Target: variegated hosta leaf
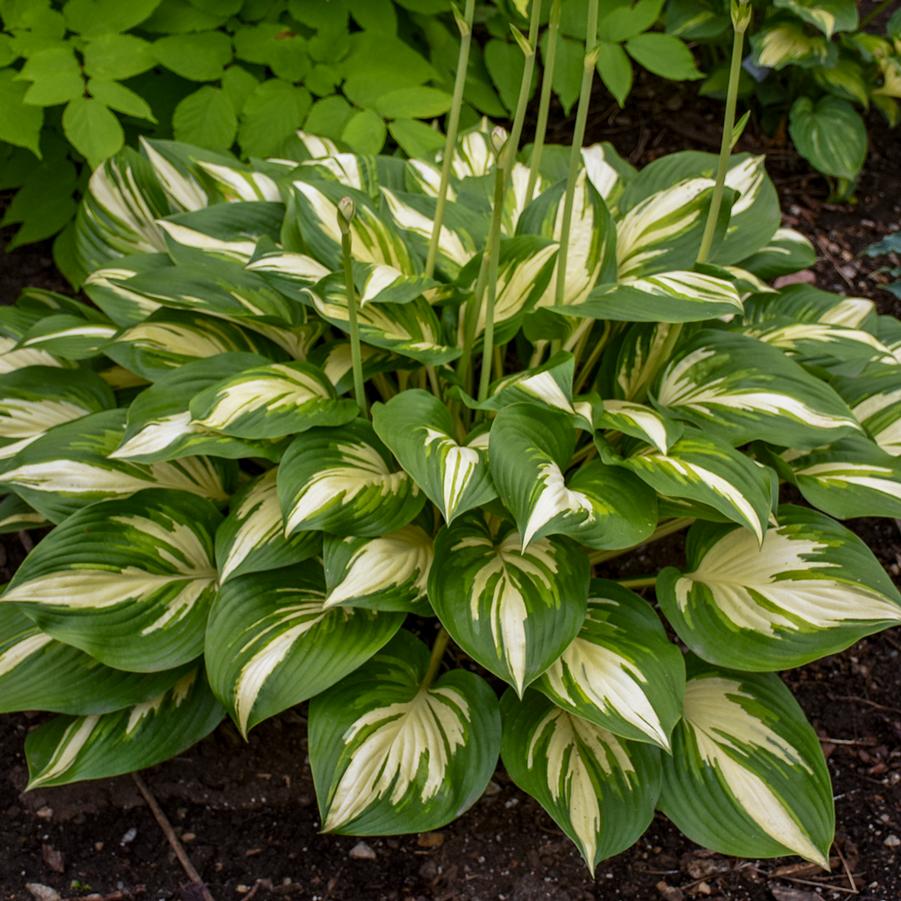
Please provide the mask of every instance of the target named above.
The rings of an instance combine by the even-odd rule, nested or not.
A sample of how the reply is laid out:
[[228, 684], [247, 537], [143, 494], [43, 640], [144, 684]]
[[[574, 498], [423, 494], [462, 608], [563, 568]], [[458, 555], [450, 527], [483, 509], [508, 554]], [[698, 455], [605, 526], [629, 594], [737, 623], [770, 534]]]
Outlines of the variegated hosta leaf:
[[294, 243], [284, 234], [286, 249], [306, 252], [333, 271], [340, 271], [342, 265], [341, 234], [338, 223], [338, 203], [344, 196], [351, 196], [355, 205], [355, 213], [350, 226], [352, 257], [356, 262], [386, 264], [403, 273], [412, 273], [416, 271], [410, 251], [401, 236], [387, 217], [381, 217], [366, 194], [336, 182], [296, 180], [292, 183], [288, 206], [288, 220], [293, 228], [298, 228], [301, 246], [289, 246]]
[[901, 462], [883, 451], [868, 439], [862, 437], [838, 442], [831, 446], [802, 454], [784, 454], [792, 469], [792, 478], [807, 502], [831, 516], [841, 519], [861, 517], [884, 517], [901, 518]]
[[286, 353], [274, 343], [235, 324], [222, 319], [184, 311], [162, 309], [150, 315], [146, 320], [122, 330], [103, 349], [104, 354], [125, 368], [151, 381], [155, 381], [186, 363], [224, 353], [250, 353], [276, 360], [285, 360]]
[[720, 671], [691, 659], [682, 721], [674, 731], [672, 756], [663, 756], [664, 780], [659, 807], [688, 838], [702, 846], [721, 853], [749, 858], [764, 858], [795, 854], [828, 868], [828, 854], [834, 833], [834, 813], [829, 775], [816, 734], [786, 686], [773, 674], [739, 674]]
[[646, 382], [647, 369], [651, 368], [655, 370], [665, 362], [661, 356], [666, 348], [666, 339], [671, 329], [680, 327], [666, 323], [637, 323], [628, 326], [619, 334], [615, 346], [602, 356], [597, 383], [603, 397], [629, 400], [642, 399]]
[[682, 435], [684, 430], [681, 424], [666, 414], [645, 405], [623, 400], [604, 399], [600, 408], [593, 411], [593, 421], [597, 428], [616, 431], [631, 436], [651, 445], [662, 454], [667, 454], [669, 450]]
[[116, 324], [123, 327], [135, 325], [160, 308], [160, 304], [142, 293], [125, 286], [127, 281], [138, 274], [171, 267], [170, 257], [163, 253], [136, 254], [113, 261], [108, 265], [90, 271], [84, 283], [84, 292]]
[[221, 518], [210, 502], [179, 491], [145, 491], [128, 499], [99, 502], [72, 514], [33, 549], [13, 577], [0, 603], [15, 603], [43, 632], [82, 650], [111, 667], [139, 672], [154, 672], [175, 667], [200, 655], [207, 613], [217, 587], [217, 574], [213, 559], [213, 536]]
[[587, 616], [579, 634], [534, 685], [560, 708], [629, 739], [655, 744], [669, 751], [671, 730], [681, 716], [685, 674], [682, 653], [667, 638], [661, 623], [650, 606], [636, 594], [611, 581], [595, 580], [590, 585]]
[[490, 142], [490, 125], [486, 119], [482, 119], [479, 125], [468, 130], [460, 136], [454, 149], [451, 164], [451, 171], [454, 176], [459, 179], [488, 175], [493, 170], [495, 154]]
[[87, 654], [44, 633], [13, 604], [0, 604], [0, 713], [37, 710], [76, 715], [105, 713], [143, 701], [171, 687], [186, 672], [184, 667], [151, 674], [125, 672], [105, 666]]
[[663, 371], [656, 389], [656, 402], [669, 412], [737, 445], [756, 439], [784, 446], [808, 448], [861, 432], [860, 428], [841, 398], [827, 384], [811, 375], [777, 348], [744, 335], [710, 329], [698, 332], [685, 343]]
[[[598, 282], [614, 281], [616, 277], [616, 234], [615, 225], [602, 198], [583, 171], [576, 182], [566, 265], [565, 286], [562, 303], [568, 305], [580, 305]], [[560, 182], [539, 195], [525, 208], [516, 225], [517, 235], [535, 235], [552, 240], [559, 246], [561, 240], [564, 208], [565, 182]], [[555, 304], [558, 273], [558, 267], [555, 261], [551, 277], [543, 294], [537, 301], [538, 306], [551, 306]]]
[[760, 547], [746, 530], [699, 522], [689, 533], [685, 574], [671, 567], [660, 573], [656, 594], [667, 617], [685, 643], [706, 660], [731, 669], [768, 671], [797, 666], [846, 648], [861, 637], [901, 623], [901, 596], [870, 550], [853, 533], [819, 512], [787, 505], [778, 511], [778, 527], [769, 528]]
[[244, 264], [254, 255], [259, 240], [275, 241], [279, 238], [281, 225], [285, 215], [285, 206], [280, 202], [256, 201], [242, 201], [233, 203], [222, 203], [162, 219], [157, 223], [163, 231], [169, 255], [177, 265], [196, 263], [205, 264], [220, 259]]
[[271, 440], [302, 432], [316, 426], [339, 426], [355, 418], [359, 410], [355, 401], [338, 398], [333, 386], [319, 368], [307, 362], [271, 363], [242, 370], [203, 390], [189, 401], [192, 420], [197, 427], [239, 438]]
[[323, 543], [323, 560], [327, 589], [324, 607], [329, 608], [340, 606], [368, 608], [381, 611], [399, 611], [428, 615], [430, 611], [426, 598], [428, 575], [434, 554], [432, 538], [418, 525], [408, 525], [392, 533], [372, 538], [365, 538], [325, 536]]
[[502, 759], [508, 774], [519, 787], [534, 797], [576, 845], [593, 875], [597, 863], [628, 848], [641, 836], [651, 822], [661, 787], [660, 751], [646, 744], [626, 741], [597, 725], [558, 708], [538, 692], [530, 691], [519, 701], [511, 690], [500, 700], [503, 723]]
[[304, 323], [305, 312], [302, 305], [286, 297], [270, 286], [260, 274], [249, 271], [237, 263], [219, 259], [208, 262], [156, 268], [134, 275], [123, 283], [126, 289], [153, 302], [170, 308], [187, 310], [228, 319], [255, 327], [260, 324], [290, 327]]
[[287, 537], [301, 531], [321, 530], [340, 536], [375, 537], [395, 530], [407, 524], [418, 514], [426, 498], [406, 472], [395, 470], [393, 458], [378, 438], [369, 422], [356, 420], [340, 427], [312, 429], [296, 439], [286, 451], [279, 467], [277, 484]]
[[0, 501], [0, 534], [6, 534], [49, 526], [50, 522], [40, 513], [34, 509], [15, 494], [9, 494]]
[[868, 374], [854, 379], [844, 378], [834, 380], [833, 385], [851, 409], [854, 416], [866, 432], [884, 452], [894, 457], [901, 456], [901, 366], [873, 375]]
[[[357, 317], [361, 341], [411, 358], [430, 365], [437, 365], [458, 358], [460, 350], [445, 343], [440, 323], [433, 309], [424, 298], [420, 297], [404, 304], [370, 303], [358, 308]], [[314, 308], [323, 319], [345, 332], [349, 332], [349, 313], [343, 277], [338, 273], [328, 277], [307, 293]]]
[[244, 265], [247, 270], [259, 274], [273, 287], [290, 298], [306, 302], [303, 289], [311, 287], [330, 274], [331, 270], [306, 254], [286, 251], [281, 248], [266, 250], [261, 245], [253, 260]]
[[693, 430], [677, 441], [666, 454], [650, 448], [628, 457], [622, 457], [598, 438], [601, 457], [605, 462], [629, 469], [650, 485], [657, 493], [665, 497], [682, 498], [708, 506], [750, 530], [759, 542], [763, 540], [772, 506], [776, 482], [775, 473], [723, 442], [703, 436]]
[[355, 835], [394, 834], [436, 830], [461, 814], [480, 797], [495, 770], [500, 743], [501, 724], [495, 695], [486, 682], [473, 673], [458, 669], [445, 673], [424, 688], [429, 659], [428, 649], [408, 632], [402, 632], [373, 659], [330, 690], [312, 700], [309, 710], [309, 755], [324, 831]]
[[615, 148], [608, 142], [600, 142], [581, 149], [581, 158], [589, 180], [611, 210], [616, 211], [621, 197], [625, 188], [638, 173], [634, 167], [619, 155]]
[[835, 47], [822, 35], [807, 30], [802, 22], [793, 17], [776, 16], [770, 18], [757, 30], [751, 36], [750, 43], [754, 53], [753, 60], [756, 65], [764, 68], [780, 70], [787, 66], [817, 67], [822, 66], [829, 68], [834, 64]]
[[115, 406], [115, 397], [107, 384], [98, 376], [87, 370], [67, 370], [44, 366], [25, 368], [0, 375], [0, 466], [8, 468], [8, 462], [18, 453], [54, 427]]
[[[494, 341], [501, 342], [512, 338], [519, 326], [523, 315], [534, 307], [547, 289], [558, 248], [555, 243], [533, 235], [524, 235], [500, 240], [494, 312]], [[460, 275], [459, 287], [465, 296], [471, 296], [476, 283], [481, 254]], [[475, 334], [478, 338], [484, 331], [486, 320], [487, 290], [477, 317]], [[465, 302], [460, 309], [460, 342], [465, 334], [465, 316], [475, 314]]]
[[223, 709], [211, 692], [199, 666], [185, 674], [168, 689], [137, 704], [115, 712], [77, 717], [57, 716], [28, 734], [25, 749], [29, 772], [28, 789], [61, 785], [78, 781], [110, 777], [143, 769], [178, 755], [208, 735], [223, 718]]
[[738, 291], [730, 281], [707, 273], [691, 271], [668, 271], [642, 277], [624, 278], [614, 284], [605, 284], [594, 289], [578, 307], [566, 307], [565, 314], [574, 316], [618, 321], [641, 322], [689, 322], [709, 319], [742, 312], [742, 305]]
[[864, 330], [875, 334], [877, 322], [877, 311], [873, 301], [860, 297], [849, 297], [821, 290], [811, 285], [803, 284], [793, 284], [781, 289], [776, 295], [770, 294], [751, 297], [745, 306], [745, 320], [748, 325], [763, 325], [770, 321], [782, 321], [787, 319], [800, 323], [818, 323]]
[[246, 485], [231, 501], [229, 514], [217, 529], [215, 545], [220, 584], [239, 574], [268, 571], [300, 562], [320, 552], [321, 543], [319, 534], [314, 532], [299, 532], [287, 539], [284, 534], [284, 524], [277, 489], [277, 469], [273, 468]]
[[[311, 352], [309, 360], [319, 366], [333, 385], [338, 394], [345, 394], [353, 390], [353, 359], [349, 342], [333, 342], [317, 345]], [[368, 381], [372, 376], [382, 372], [395, 372], [416, 367], [416, 363], [407, 358], [394, 355], [388, 351], [362, 344], [361, 351], [364, 381]]]
[[325, 604], [326, 595], [319, 566], [309, 564], [235, 578], [223, 586], [211, 611], [206, 634], [205, 657], [210, 684], [244, 735], [260, 722], [327, 689], [366, 661], [397, 632], [404, 615], [346, 608], [330, 609]]
[[27, 331], [15, 349], [22, 351], [41, 351], [72, 361], [87, 359], [97, 355], [100, 351], [117, 332], [117, 328], [108, 321], [89, 320], [69, 314], [57, 314], [44, 317]]
[[102, 412], [56, 427], [20, 451], [0, 476], [0, 483], [13, 490], [35, 509], [54, 522], [60, 522], [76, 510], [100, 500], [128, 496], [148, 488], [162, 488], [184, 491], [222, 503], [229, 495], [235, 466], [205, 457], [141, 464], [110, 458], [124, 434], [126, 411], [117, 409]]
[[244, 353], [227, 353], [186, 364], [163, 376], [139, 394], [129, 407], [126, 430], [120, 446], [110, 455], [111, 459], [138, 462], [154, 462], [205, 454], [226, 458], [259, 457], [278, 460], [278, 447], [271, 442], [241, 440], [214, 432], [199, 425], [192, 417], [189, 404], [199, 393], [246, 369], [267, 364], [268, 360], [256, 354]]
[[91, 272], [121, 257], [139, 253], [157, 253], [165, 251], [165, 241], [157, 220], [179, 210], [167, 199], [148, 161], [131, 148], [127, 148], [103, 163], [93, 172], [78, 213], [76, 231], [76, 252], [84, 269]]
[[422, 390], [407, 390], [395, 396], [386, 404], [375, 404], [372, 412], [374, 429], [403, 467], [430, 500], [437, 506], [448, 523], [463, 512], [492, 500], [496, 495], [488, 469], [487, 456], [487, 434], [483, 432], [463, 443], [457, 442], [454, 422], [446, 406], [434, 396]]
[[390, 169], [403, 171], [403, 165], [400, 160], [377, 156], [335, 151], [329, 154], [318, 154], [314, 157], [302, 161], [296, 172], [311, 180], [333, 182], [345, 187], [352, 188], [370, 196], [376, 194], [382, 181], [387, 175], [387, 164], [394, 164]]
[[141, 152], [150, 164], [152, 172], [169, 201], [173, 212], [197, 210], [217, 201], [215, 193], [201, 183], [197, 163], [198, 157], [208, 155], [203, 149], [172, 141], [148, 140], [142, 137], [139, 142]]
[[816, 253], [810, 241], [802, 234], [791, 228], [778, 228], [768, 243], [754, 254], [741, 260], [740, 265], [761, 279], [771, 280], [783, 275], [803, 270], [813, 265], [816, 260]]
[[495, 534], [478, 515], [470, 514], [453, 526], [442, 529], [437, 536], [428, 589], [430, 603], [452, 637], [476, 661], [512, 685], [520, 695], [558, 657], [578, 633], [585, 617], [589, 575], [588, 557], [568, 538], [554, 537], [535, 540], [523, 552], [521, 536], [509, 524], [502, 524]]
[[[619, 221], [617, 227], [617, 257], [620, 278], [640, 278], [656, 273], [686, 269], [695, 263], [713, 191], [713, 181], [708, 178], [689, 178], [650, 195], [629, 210]], [[729, 219], [732, 196], [728, 191], [722, 203], [716, 234], [721, 239]]]
[[257, 171], [224, 156], [221, 161], [198, 159], [197, 166], [210, 180], [226, 202], [243, 201], [277, 201], [281, 198], [277, 183], [265, 173]]
[[567, 533], [589, 547], [606, 548], [628, 547], [640, 543], [652, 533], [656, 525], [656, 495], [640, 479], [597, 461], [592, 461], [567, 477], [566, 473], [574, 449], [576, 432], [566, 415], [525, 404], [517, 404], [503, 409], [497, 415], [490, 431], [489, 457], [492, 477], [498, 493], [515, 520], [525, 548], [546, 535]]

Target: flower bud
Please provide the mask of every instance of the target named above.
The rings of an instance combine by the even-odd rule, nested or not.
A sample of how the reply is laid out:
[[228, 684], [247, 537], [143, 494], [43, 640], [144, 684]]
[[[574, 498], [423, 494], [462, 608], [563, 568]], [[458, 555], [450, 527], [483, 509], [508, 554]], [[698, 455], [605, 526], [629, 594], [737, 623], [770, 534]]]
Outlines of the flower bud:
[[348, 231], [355, 214], [355, 205], [353, 199], [348, 196], [344, 196], [338, 203], [338, 214], [337, 218], [339, 227], [344, 234]]
[[731, 5], [731, 17], [734, 31], [742, 33], [746, 31], [751, 21], [752, 10], [750, 0], [732, 0]]
[[495, 154], [499, 156], [507, 142], [508, 138], [508, 132], [502, 126], [495, 126], [490, 133], [490, 142]]

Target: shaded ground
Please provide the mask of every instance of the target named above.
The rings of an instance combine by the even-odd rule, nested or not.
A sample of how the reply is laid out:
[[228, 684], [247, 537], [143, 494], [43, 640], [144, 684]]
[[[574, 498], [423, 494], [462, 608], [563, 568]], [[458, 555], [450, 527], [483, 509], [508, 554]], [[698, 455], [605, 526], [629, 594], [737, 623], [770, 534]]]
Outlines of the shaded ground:
[[[855, 897], [872, 901], [901, 899], [901, 636], [885, 633], [785, 677], [822, 738], [835, 788], [838, 828], [831, 875], [796, 861], [736, 861], [698, 850], [660, 816], [633, 849], [601, 865], [591, 881], [576, 851], [542, 810], [498, 772], [486, 796], [460, 819], [437, 834], [366, 841], [373, 857], [358, 860], [357, 839], [321, 836], [306, 755], [304, 707], [260, 725], [246, 747], [229, 724], [186, 754], [147, 772], [145, 778], [215, 898], [383, 899], [453, 901], [622, 898], [678, 900], [689, 897], [789, 901]], [[20, 794], [26, 780], [22, 744], [33, 718], [23, 715], [0, 718], [0, 874], [0, 901], [32, 898], [26, 883], [40, 883], [66, 897], [199, 899], [130, 777]], [[769, 167], [779, 189], [787, 222], [811, 236], [823, 256], [814, 270], [820, 287], [878, 298], [885, 312], [892, 311], [892, 296], [876, 290], [873, 261], [857, 259], [860, 250], [901, 223], [901, 174], [897, 166], [899, 140], [874, 120], [871, 153], [853, 205], [828, 205], [828, 186], [783, 142], [748, 132], [738, 148], [768, 153]], [[643, 80], [625, 112], [599, 98], [589, 126], [589, 140], [609, 140], [638, 165], [678, 148], [716, 149], [719, 107]], [[26, 283], [61, 289], [45, 246], [0, 259], [0, 294], [8, 303]], [[866, 520], [854, 525], [896, 579], [901, 575], [901, 546], [894, 521]], [[611, 562], [606, 575], [644, 575], [682, 557], [679, 537], [630, 557], [618, 570]], [[20, 560], [23, 552], [15, 536], [0, 547], [4, 580]], [[563, 120], [559, 137], [566, 140], [571, 126]]]

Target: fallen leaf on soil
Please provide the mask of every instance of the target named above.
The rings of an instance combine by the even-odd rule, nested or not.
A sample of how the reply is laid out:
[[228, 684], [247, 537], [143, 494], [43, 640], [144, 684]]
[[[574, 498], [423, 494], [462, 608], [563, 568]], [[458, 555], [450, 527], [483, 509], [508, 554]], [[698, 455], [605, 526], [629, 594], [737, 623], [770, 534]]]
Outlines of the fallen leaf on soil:
[[65, 868], [64, 863], [64, 858], [62, 853], [45, 842], [42, 846], [42, 857], [45, 864], [56, 873], [63, 873]]
[[667, 901], [683, 901], [684, 896], [682, 890], [676, 887], [673, 887], [664, 881], [657, 882], [656, 888], [659, 894]]
[[55, 889], [40, 883], [27, 883], [25, 887], [30, 894], [38, 901], [61, 901], [61, 897]]
[[437, 848], [444, 844], [444, 835], [439, 832], [427, 832], [419, 835], [417, 839], [418, 846], [424, 848]]

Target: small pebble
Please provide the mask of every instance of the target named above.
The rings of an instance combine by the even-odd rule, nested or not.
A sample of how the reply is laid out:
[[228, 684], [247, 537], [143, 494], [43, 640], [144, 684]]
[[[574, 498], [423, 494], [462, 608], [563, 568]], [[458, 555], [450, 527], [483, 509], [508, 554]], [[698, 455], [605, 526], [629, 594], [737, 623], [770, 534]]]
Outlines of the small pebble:
[[444, 844], [444, 835], [439, 832], [427, 832], [419, 835], [417, 839], [418, 846], [424, 848], [437, 848]]
[[192, 832], [186, 832], [181, 835], [181, 841], [187, 843], [193, 842], [196, 838], [196, 834]]
[[133, 842], [137, 835], [137, 827], [130, 827], [124, 834], [120, 840], [120, 844], [124, 846], [125, 845]]
[[36, 816], [41, 819], [49, 820], [53, 818], [54, 812], [52, 808], [48, 806], [43, 806], [36, 811]]
[[105, 843], [102, 841], [98, 841], [94, 843], [94, 845], [95, 851], [99, 852], [103, 850]]
[[884, 841], [884, 845], [890, 848], [896, 848], [901, 846], [901, 838], [894, 834], [890, 834], [890, 835], [886, 837]]
[[493, 780], [488, 783], [484, 795], [489, 796], [493, 796], [499, 794], [502, 788]]
[[56, 890], [46, 885], [39, 883], [27, 883], [25, 887], [30, 894], [38, 901], [61, 901], [61, 897]]
[[360, 841], [349, 851], [349, 857], [355, 860], [366, 860], [370, 861], [376, 859], [376, 853], [367, 843]]

